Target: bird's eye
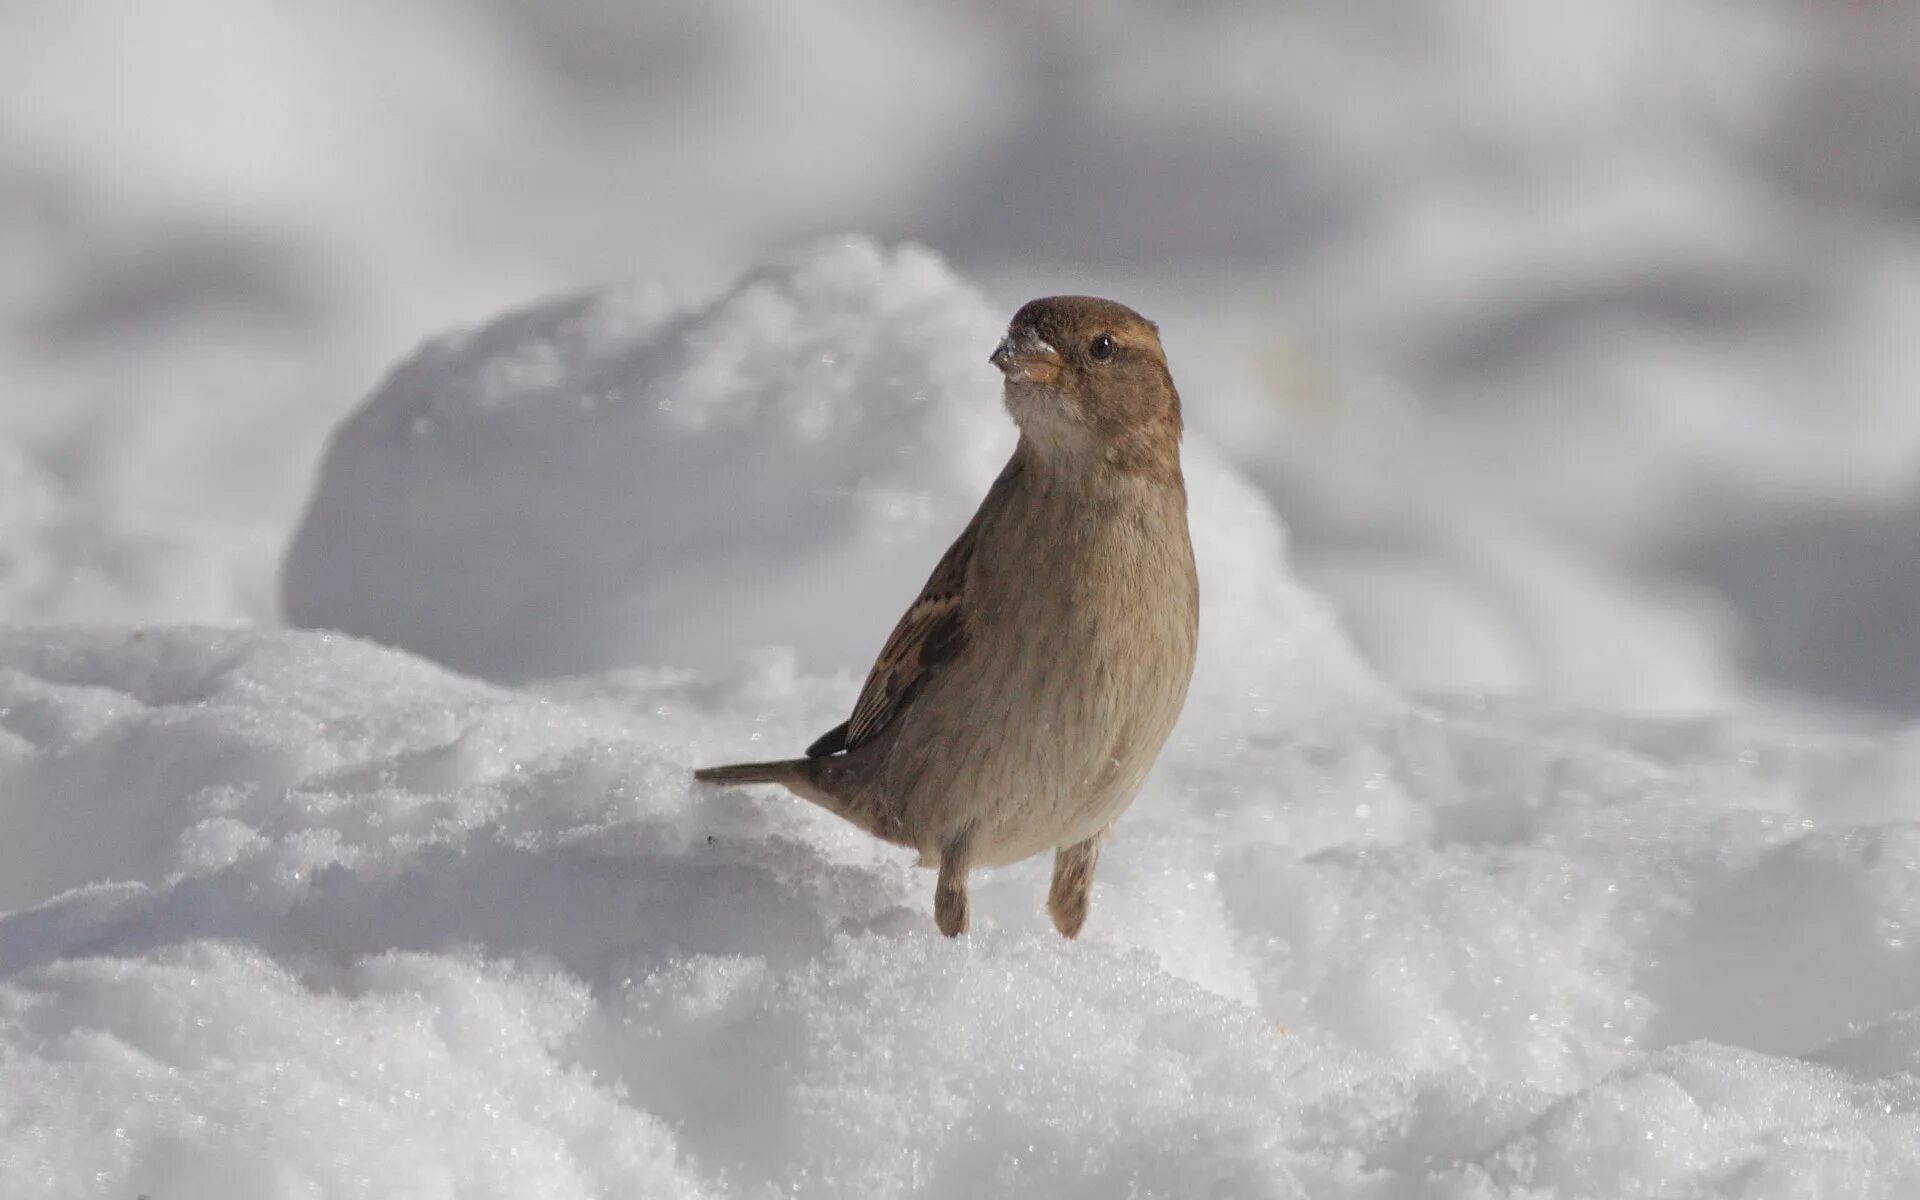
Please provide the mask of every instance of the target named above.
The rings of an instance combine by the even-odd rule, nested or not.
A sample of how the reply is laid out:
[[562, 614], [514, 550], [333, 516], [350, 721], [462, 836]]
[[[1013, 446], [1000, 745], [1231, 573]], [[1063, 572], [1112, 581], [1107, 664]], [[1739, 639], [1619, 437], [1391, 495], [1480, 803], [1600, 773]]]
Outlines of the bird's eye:
[[1112, 358], [1116, 347], [1113, 336], [1102, 334], [1093, 339], [1089, 347], [1089, 354], [1096, 361], [1106, 361]]

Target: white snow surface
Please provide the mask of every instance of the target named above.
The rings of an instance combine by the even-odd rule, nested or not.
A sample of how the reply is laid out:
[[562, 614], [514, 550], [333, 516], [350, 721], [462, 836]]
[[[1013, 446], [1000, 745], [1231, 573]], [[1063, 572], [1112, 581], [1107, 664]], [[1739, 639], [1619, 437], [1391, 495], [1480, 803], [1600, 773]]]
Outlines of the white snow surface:
[[[695, 788], [693, 764], [795, 750], [847, 712], [861, 668], [1008, 446], [985, 357], [1003, 319], [930, 252], [847, 237], [803, 248], [708, 299], [618, 288], [538, 305], [431, 344], [402, 366], [335, 438], [286, 569], [289, 610], [417, 646], [516, 685], [487, 682], [341, 632], [177, 626], [0, 627], [0, 1197], [50, 1197], [1183, 1196], [1252, 1197], [1907, 1197], [1920, 1188], [1920, 738], [1814, 733], [1756, 719], [1661, 721], [1563, 713], [1533, 701], [1403, 700], [1362, 666], [1323, 603], [1294, 579], [1274, 511], [1198, 437], [1188, 448], [1205, 605], [1203, 658], [1184, 720], [1102, 861], [1088, 932], [1066, 943], [1044, 917], [1044, 860], [980, 874], [973, 934], [946, 941], [930, 921], [931, 876], [899, 852], [776, 790]], [[61, 520], [58, 487], [21, 471], [3, 477], [36, 529]]]
[[1389, 704], [1225, 737], [1194, 711], [1103, 861], [1089, 933], [1068, 944], [1046, 925], [1043, 861], [984, 874], [973, 935], [950, 943], [931, 927], [929, 874], [847, 826], [779, 793], [696, 790], [686, 768], [748, 746], [792, 747], [844, 710], [848, 680], [799, 675], [783, 654], [724, 677], [645, 669], [516, 693], [336, 634], [177, 629], [0, 635], [0, 771], [8, 862], [0, 952], [0, 1190], [10, 1197], [739, 1196], [1906, 1196], [1920, 1183], [1920, 1000], [1911, 930], [1920, 919], [1920, 840], [1905, 794], [1920, 744], [1788, 737], [1707, 725], [1615, 727]]

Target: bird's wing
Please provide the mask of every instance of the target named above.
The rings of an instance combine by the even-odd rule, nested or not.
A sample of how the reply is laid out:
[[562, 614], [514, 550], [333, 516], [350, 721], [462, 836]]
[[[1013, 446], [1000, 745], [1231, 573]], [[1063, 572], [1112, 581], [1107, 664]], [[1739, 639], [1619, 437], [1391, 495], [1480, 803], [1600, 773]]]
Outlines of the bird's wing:
[[844, 748], [851, 751], [873, 738], [905, 710], [930, 673], [956, 655], [965, 644], [968, 634], [964, 600], [967, 573], [977, 539], [977, 522], [966, 529], [943, 556], [922, 591], [895, 627], [868, 675], [847, 725]]
[[1004, 470], [971, 522], [944, 554], [914, 603], [908, 608], [882, 649], [863, 686], [849, 722], [818, 739], [814, 746], [829, 754], [842, 749], [851, 751], [871, 740], [902, 714], [930, 675], [961, 652], [969, 638], [967, 591], [971, 565], [979, 539], [983, 516], [997, 506], [1022, 469], [1017, 458]]

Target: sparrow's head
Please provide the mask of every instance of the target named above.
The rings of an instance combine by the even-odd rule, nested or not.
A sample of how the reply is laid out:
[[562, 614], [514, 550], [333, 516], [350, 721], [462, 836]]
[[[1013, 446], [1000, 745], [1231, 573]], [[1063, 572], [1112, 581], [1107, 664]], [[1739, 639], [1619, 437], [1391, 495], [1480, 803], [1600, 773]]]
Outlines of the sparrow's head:
[[1155, 325], [1124, 305], [1091, 296], [1059, 296], [1034, 300], [1020, 309], [990, 361], [1006, 375], [1005, 403], [1025, 436], [1041, 453], [1082, 461], [1089, 455], [1123, 470], [1179, 478], [1178, 447], [1182, 426], [1179, 398], [1172, 382]]

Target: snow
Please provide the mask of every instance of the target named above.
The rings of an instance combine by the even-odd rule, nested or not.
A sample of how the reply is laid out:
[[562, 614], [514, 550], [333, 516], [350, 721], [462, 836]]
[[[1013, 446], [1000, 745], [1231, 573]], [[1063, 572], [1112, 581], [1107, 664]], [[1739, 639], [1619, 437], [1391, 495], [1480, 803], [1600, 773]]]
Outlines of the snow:
[[[607, 279], [663, 280], [687, 304], [811, 236], [854, 227], [928, 242], [986, 289], [996, 315], [1048, 290], [1112, 292], [1159, 317], [1205, 433], [1288, 515], [1302, 577], [1329, 597], [1375, 668], [1409, 688], [1546, 695], [1591, 707], [1685, 714], [1772, 700], [1920, 713], [1920, 674], [1899, 655], [1865, 661], [1818, 614], [1911, 634], [1908, 579], [1877, 567], [1907, 545], [1920, 443], [1908, 333], [1920, 318], [1920, 165], [1906, 133], [1920, 104], [1913, 7], [1587, 0], [1544, 13], [1518, 0], [1305, 6], [1115, 0], [1096, 21], [1037, 5], [831, 0], [800, 16], [750, 0], [716, 3], [344, 3], [284, 13], [226, 0], [183, 0], [163, 15], [138, 5], [44, 5], [10, 14], [0, 54], [0, 331], [0, 439], [19, 445], [100, 521], [195, 547], [218, 586], [151, 585], [168, 616], [276, 621], [274, 574], [327, 432], [423, 334]], [[1559, 608], [1571, 591], [1613, 631], [1600, 647]], [[1814, 513], [1827, 525], [1783, 550], [1771, 536]], [[1808, 542], [1835, 562], [1801, 569]]]
[[[286, 614], [292, 623], [346, 631], [410, 649], [484, 677], [517, 681], [630, 663], [717, 670], [738, 659], [741, 641], [793, 647], [809, 669], [863, 667], [1011, 453], [1013, 436], [987, 356], [1007, 320], [927, 249], [846, 236], [795, 250], [787, 262], [754, 269], [718, 298], [679, 307], [653, 289], [621, 288], [560, 298], [430, 344], [396, 371], [338, 431], [321, 466], [313, 500], [291, 543], [283, 575]], [[1206, 596], [1200, 688], [1235, 709], [1229, 691], [1308, 676], [1315, 698], [1376, 688], [1321, 601], [1292, 581], [1283, 564], [1285, 533], [1269, 507], [1199, 435], [1187, 446], [1196, 546]]]
[[266, 610], [266, 601], [229, 568], [236, 552], [257, 555], [265, 548], [261, 537], [235, 534], [225, 544], [201, 530], [184, 529], [125, 514], [102, 514], [73, 496], [39, 464], [10, 445], [0, 441], [0, 611], [14, 622], [176, 620], [234, 623]]
[[[0, 1198], [987, 1196], [1902, 1198], [1920, 1193], [1920, 687], [1911, 657], [1920, 250], [1915, 9], [1639, 0], [1103, 6], [1102, 16], [1009, 4], [542, 3], [19, 5], [0, 16], [0, 934]], [[1103, 859], [1087, 933], [1065, 943], [1044, 916], [1044, 861], [980, 874], [970, 938], [940, 939], [912, 858], [772, 789], [695, 789], [691, 765], [795, 749], [843, 717], [876, 645], [996, 470], [1012, 436], [984, 357], [1020, 301], [1061, 290], [1113, 293], [1160, 321], [1186, 402], [1204, 643], [1188, 713]]]
[[[1201, 438], [1188, 448], [1207, 617], [1190, 711], [1103, 862], [1088, 934], [1062, 941], [1043, 916], [1044, 861], [983, 873], [973, 935], [951, 943], [929, 921], [930, 877], [899, 852], [780, 792], [696, 788], [689, 766], [745, 752], [785, 752], [844, 715], [868, 647], [992, 472], [1007, 432], [982, 355], [997, 325], [982, 297], [927, 250], [848, 237], [810, 245], [691, 305], [642, 286], [571, 295], [429, 343], [340, 428], [287, 561], [288, 611], [390, 643], [319, 630], [99, 626], [0, 630], [0, 1130], [7, 1196], [982, 1195], [1900, 1196], [1920, 1183], [1920, 836], [1907, 783], [1920, 751], [1911, 735], [1815, 734], [1750, 718], [1670, 722], [1562, 714], [1534, 703], [1400, 698], [1360, 663], [1326, 606], [1294, 579], [1273, 509]], [[880, 580], [839, 604], [832, 577]]]
[[994, 373], [980, 349], [998, 340], [992, 310], [924, 250], [887, 251], [858, 240], [750, 275], [713, 303], [683, 309], [642, 288], [564, 298], [432, 344], [399, 369], [335, 436], [284, 568], [285, 610], [291, 621], [367, 634], [488, 676], [528, 678], [633, 661], [710, 668], [734, 658], [742, 635], [804, 648], [815, 664], [851, 663], [906, 605], [1012, 449], [1011, 423], [994, 415]]
[[1401, 707], [1224, 744], [1190, 720], [1103, 862], [1093, 923], [1081, 943], [1058, 940], [1041, 911], [1045, 863], [987, 873], [976, 893], [976, 934], [950, 944], [930, 926], [928, 876], [899, 853], [781, 794], [696, 791], [685, 768], [744, 744], [794, 745], [846, 702], [848, 679], [802, 675], [781, 655], [721, 677], [645, 669], [507, 692], [338, 634], [178, 629], [9, 633], [0, 642], [9, 916], [0, 919], [0, 1107], [9, 1195], [751, 1195], [1023, 1194], [1422, 1195], [1902, 1195], [1920, 1181], [1920, 1004], [1909, 932], [1920, 919], [1920, 849], [1902, 788], [1920, 746], [1698, 726], [1615, 730], [1527, 715]]

